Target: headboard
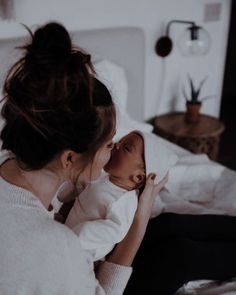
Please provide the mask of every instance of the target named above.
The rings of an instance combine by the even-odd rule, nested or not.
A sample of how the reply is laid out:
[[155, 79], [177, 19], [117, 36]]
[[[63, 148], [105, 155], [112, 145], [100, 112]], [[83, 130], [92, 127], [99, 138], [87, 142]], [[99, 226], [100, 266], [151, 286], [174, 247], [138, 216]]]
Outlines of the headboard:
[[[127, 109], [129, 114], [135, 119], [140, 121], [144, 121], [144, 79], [145, 61], [144, 63], [145, 45], [144, 33], [140, 28], [126, 27], [119, 28], [111, 28], [77, 31], [72, 31], [71, 33], [72, 39], [74, 44], [84, 49], [92, 55], [93, 62], [96, 58], [103, 59], [107, 59], [112, 61], [124, 68], [127, 76], [128, 84], [128, 98]], [[0, 83], [2, 84], [6, 71], [10, 66], [20, 55], [20, 51], [13, 49], [17, 46], [24, 44], [25, 37], [0, 39]]]

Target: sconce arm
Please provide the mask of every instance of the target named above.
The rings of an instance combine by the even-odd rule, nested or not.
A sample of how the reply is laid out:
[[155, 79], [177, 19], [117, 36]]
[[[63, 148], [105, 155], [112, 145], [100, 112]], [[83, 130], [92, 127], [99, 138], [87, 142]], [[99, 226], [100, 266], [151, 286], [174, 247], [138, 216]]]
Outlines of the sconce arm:
[[170, 37], [169, 36], [170, 30], [171, 25], [174, 23], [189, 24], [193, 26], [196, 26], [195, 22], [191, 21], [176, 20], [172, 20], [168, 22], [166, 29], [166, 36]]

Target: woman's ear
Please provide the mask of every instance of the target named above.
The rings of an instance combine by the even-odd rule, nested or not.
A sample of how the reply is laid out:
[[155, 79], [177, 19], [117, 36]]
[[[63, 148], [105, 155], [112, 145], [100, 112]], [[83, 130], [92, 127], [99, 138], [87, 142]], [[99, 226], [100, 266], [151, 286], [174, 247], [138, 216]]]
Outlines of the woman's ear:
[[69, 168], [70, 168], [74, 161], [75, 156], [75, 152], [74, 152], [70, 150], [67, 150], [65, 151], [61, 154], [60, 159], [62, 166], [64, 169]]

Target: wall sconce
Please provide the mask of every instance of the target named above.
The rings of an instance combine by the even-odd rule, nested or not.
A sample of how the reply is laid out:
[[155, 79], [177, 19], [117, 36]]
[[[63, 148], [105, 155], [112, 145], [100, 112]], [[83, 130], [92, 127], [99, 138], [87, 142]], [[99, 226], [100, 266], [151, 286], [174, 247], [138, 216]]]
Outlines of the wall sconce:
[[210, 46], [210, 37], [207, 31], [201, 27], [195, 24], [195, 22], [189, 21], [176, 20], [172, 20], [167, 24], [166, 31], [166, 35], [158, 39], [155, 46], [155, 50], [157, 54], [162, 57], [168, 56], [172, 50], [173, 46], [173, 42], [170, 37], [170, 31], [171, 25], [175, 23], [183, 24], [187, 24], [191, 25], [184, 31], [178, 42], [178, 45], [183, 55], [188, 56], [197, 56], [206, 54], [209, 50]]

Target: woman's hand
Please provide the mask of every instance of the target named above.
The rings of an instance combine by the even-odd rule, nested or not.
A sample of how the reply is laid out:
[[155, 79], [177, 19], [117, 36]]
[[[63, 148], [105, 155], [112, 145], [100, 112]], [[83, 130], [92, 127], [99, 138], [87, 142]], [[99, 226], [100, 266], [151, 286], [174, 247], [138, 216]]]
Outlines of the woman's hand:
[[136, 216], [143, 218], [147, 218], [149, 219], [151, 214], [152, 208], [154, 201], [168, 180], [168, 174], [157, 184], [155, 186], [154, 182], [156, 175], [154, 174], [149, 174], [146, 181], [145, 187], [143, 191], [139, 197], [138, 207], [136, 212]]

